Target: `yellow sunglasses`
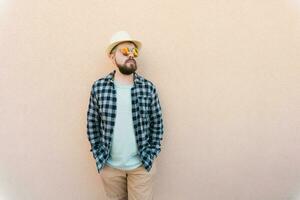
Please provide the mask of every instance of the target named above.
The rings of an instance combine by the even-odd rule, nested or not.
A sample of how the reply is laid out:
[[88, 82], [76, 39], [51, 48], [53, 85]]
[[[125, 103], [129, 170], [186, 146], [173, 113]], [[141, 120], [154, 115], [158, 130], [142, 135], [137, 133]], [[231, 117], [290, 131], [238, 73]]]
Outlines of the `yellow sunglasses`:
[[[128, 47], [124, 47], [120, 49], [121, 53], [126, 56], [128, 56], [130, 52], [130, 49]], [[132, 47], [131, 52], [133, 52], [134, 57], [137, 57], [138, 55], [138, 49], [137, 48], [133, 48]]]

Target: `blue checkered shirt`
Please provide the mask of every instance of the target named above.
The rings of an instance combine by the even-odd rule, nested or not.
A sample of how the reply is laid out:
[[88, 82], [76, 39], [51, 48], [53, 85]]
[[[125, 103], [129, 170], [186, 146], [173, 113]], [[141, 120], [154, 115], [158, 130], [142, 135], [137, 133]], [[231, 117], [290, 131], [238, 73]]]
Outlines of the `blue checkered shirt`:
[[[149, 172], [152, 166], [153, 161], [158, 155], [161, 150], [161, 141], [163, 138], [163, 123], [162, 112], [158, 95], [157, 90], [154, 84], [134, 71], [134, 84], [131, 89], [132, 111], [132, 117], [138, 150], [138, 154], [145, 169]], [[110, 155], [112, 140], [112, 136], [115, 122], [116, 112], [116, 104], [117, 100], [116, 95], [116, 90], [114, 84], [114, 76], [116, 69], [104, 77], [100, 78], [93, 83], [91, 89], [87, 114], [87, 131], [88, 139], [91, 145], [91, 151], [96, 161], [96, 165], [98, 173], [101, 171]]]

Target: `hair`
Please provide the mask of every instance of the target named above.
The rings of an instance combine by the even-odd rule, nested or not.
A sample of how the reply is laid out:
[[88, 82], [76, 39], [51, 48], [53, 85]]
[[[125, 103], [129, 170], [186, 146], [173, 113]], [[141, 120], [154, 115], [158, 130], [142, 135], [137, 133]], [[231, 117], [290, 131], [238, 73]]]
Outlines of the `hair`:
[[110, 54], [115, 54], [115, 53], [117, 49], [116, 47], [120, 44], [125, 42], [129, 42], [133, 44], [134, 44], [134, 45], [137, 49], [138, 47], [134, 42], [130, 41], [124, 41], [122, 42], [121, 42], [114, 46], [110, 52]]

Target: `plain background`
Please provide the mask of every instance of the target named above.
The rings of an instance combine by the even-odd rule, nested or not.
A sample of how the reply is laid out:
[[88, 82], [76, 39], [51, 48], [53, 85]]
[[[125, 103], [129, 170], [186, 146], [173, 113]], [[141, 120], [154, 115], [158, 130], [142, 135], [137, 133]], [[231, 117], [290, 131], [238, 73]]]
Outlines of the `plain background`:
[[138, 59], [138, 72], [157, 86], [163, 112], [165, 131], [162, 150], [157, 159], [157, 176], [155, 188], [155, 200], [282, 200], [294, 198], [300, 187], [300, 110], [299, 106], [300, 98], [300, 0], [233, 0], [137, 1], [82, 1], [74, 0], [42, 1], [0, 0], [0, 131], [1, 135], [0, 154], [0, 200], [65, 200], [82, 199], [97, 200], [104, 199], [104, 192], [86, 134], [86, 115], [90, 89], [93, 81], [111, 72], [113, 68], [104, 51], [112, 34], [120, 30], [125, 30], [144, 43]]

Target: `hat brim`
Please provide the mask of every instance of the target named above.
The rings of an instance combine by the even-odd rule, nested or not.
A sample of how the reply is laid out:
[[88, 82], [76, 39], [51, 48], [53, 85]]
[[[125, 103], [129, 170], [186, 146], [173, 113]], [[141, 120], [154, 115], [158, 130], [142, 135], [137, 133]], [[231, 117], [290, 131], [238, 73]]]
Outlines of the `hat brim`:
[[120, 41], [117, 41], [113, 43], [112, 43], [107, 47], [106, 52], [107, 56], [110, 56], [110, 53], [113, 48], [120, 43], [125, 42], [132, 42], [136, 44], [138, 49], [140, 50], [142, 46], [142, 43], [140, 41], [136, 40], [124, 40]]

